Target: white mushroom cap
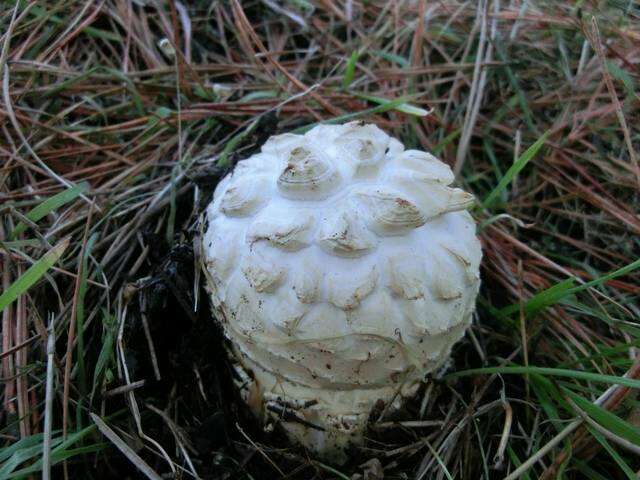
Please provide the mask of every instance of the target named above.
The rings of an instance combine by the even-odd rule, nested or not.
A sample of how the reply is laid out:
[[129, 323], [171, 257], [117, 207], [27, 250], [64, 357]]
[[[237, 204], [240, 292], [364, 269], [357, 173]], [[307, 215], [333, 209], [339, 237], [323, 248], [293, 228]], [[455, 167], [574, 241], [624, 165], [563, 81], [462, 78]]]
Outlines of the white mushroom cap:
[[212, 302], [247, 383], [241, 381], [244, 398], [259, 415], [279, 419], [290, 436], [320, 454], [339, 460], [345, 445], [359, 442], [373, 408], [392, 402], [395, 409], [425, 375], [442, 365], [470, 323], [479, 286], [480, 244], [475, 234], [475, 222], [465, 209], [473, 203], [473, 196], [450, 185], [454, 178], [450, 168], [429, 153], [405, 148], [375, 126], [355, 122], [342, 125], [319, 125], [303, 135], [286, 134], [271, 137], [259, 153], [239, 162], [234, 171], [220, 182], [206, 213], [208, 224], [203, 240], [203, 257]]

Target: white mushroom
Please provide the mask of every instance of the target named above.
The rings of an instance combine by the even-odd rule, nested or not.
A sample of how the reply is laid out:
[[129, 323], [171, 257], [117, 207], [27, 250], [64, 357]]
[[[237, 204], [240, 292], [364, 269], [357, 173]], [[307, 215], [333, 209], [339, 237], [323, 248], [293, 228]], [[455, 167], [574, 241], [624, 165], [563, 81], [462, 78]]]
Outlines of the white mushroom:
[[475, 233], [475, 223], [465, 209], [473, 203], [472, 195], [451, 186], [453, 175], [449, 167], [430, 154], [405, 148], [374, 125], [356, 123], [317, 126], [304, 135], [286, 134], [270, 138], [259, 153], [239, 163], [233, 173], [219, 184], [207, 212], [208, 226], [202, 242], [202, 257], [212, 301], [241, 372], [243, 397], [258, 416], [279, 422], [290, 437], [320, 455], [338, 462], [344, 458], [344, 447], [361, 442], [372, 409], [386, 404], [388, 411], [397, 408], [427, 374], [442, 365], [470, 323], [479, 286], [480, 245]]

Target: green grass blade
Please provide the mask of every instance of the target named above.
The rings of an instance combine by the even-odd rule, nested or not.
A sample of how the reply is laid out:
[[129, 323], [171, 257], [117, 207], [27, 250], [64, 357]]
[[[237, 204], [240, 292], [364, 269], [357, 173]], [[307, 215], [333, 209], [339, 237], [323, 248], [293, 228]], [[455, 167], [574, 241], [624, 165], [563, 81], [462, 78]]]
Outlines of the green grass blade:
[[459, 137], [461, 133], [461, 129], [456, 129], [441, 140], [433, 149], [433, 154], [437, 156], [443, 151], [445, 147], [458, 137]]
[[[597, 286], [623, 275], [630, 273], [640, 267], [640, 259], [639, 259], [621, 268], [578, 286], [571, 286], [576, 282], [572, 279], [567, 279], [535, 295], [525, 304], [525, 313], [531, 314], [556, 303], [568, 296], [577, 294], [589, 288]], [[519, 304], [513, 304], [498, 310], [498, 315], [503, 317], [511, 314], [519, 310]]]
[[[33, 222], [37, 222], [44, 217], [62, 206], [70, 202], [79, 196], [87, 190], [89, 186], [87, 182], [83, 182], [48, 198], [27, 213], [26, 217]], [[26, 230], [27, 225], [22, 222], [19, 222], [14, 229], [11, 235], [12, 239], [16, 239], [18, 235]]]
[[503, 367], [490, 367], [465, 370], [449, 374], [444, 378], [451, 379], [466, 376], [482, 374], [529, 374], [536, 373], [545, 376], [563, 377], [595, 382], [621, 385], [632, 388], [640, 389], [640, 380], [610, 375], [606, 375], [574, 370], [543, 367], [527, 366], [507, 366]]
[[615, 63], [607, 59], [606, 64], [607, 69], [612, 76], [616, 79], [622, 82], [626, 90], [629, 95], [634, 97], [639, 98], [635, 91], [635, 84], [633, 78], [630, 74]]
[[592, 436], [598, 441], [614, 460], [625, 474], [629, 480], [637, 480], [637, 477], [635, 473], [631, 468], [618, 453], [609, 443], [603, 435], [591, 426], [587, 425], [587, 428]]
[[501, 179], [497, 186], [493, 190], [485, 199], [481, 206], [483, 208], [489, 208], [496, 199], [506, 188], [514, 178], [538, 152], [545, 142], [551, 131], [547, 131], [522, 154], [513, 164]]
[[318, 461], [316, 461], [313, 463], [322, 469], [336, 476], [336, 478], [339, 478], [343, 480], [350, 480], [351, 477], [350, 477], [330, 466], [325, 464]]
[[[403, 102], [398, 105], [394, 106], [393, 109], [411, 115], [416, 116], [423, 117], [429, 114], [429, 111], [419, 107]], [[355, 96], [380, 105], [385, 105], [393, 101], [384, 98], [365, 94], [353, 93]]]
[[4, 462], [8, 458], [12, 456], [15, 452], [21, 449], [28, 448], [41, 443], [43, 438], [43, 434], [37, 434], [24, 438], [23, 438], [4, 448], [0, 449], [0, 462]]
[[590, 480], [611, 480], [611, 479], [602, 475], [596, 471], [586, 462], [579, 459], [573, 459], [573, 462], [577, 468], [583, 475], [585, 479]]
[[597, 286], [605, 282], [616, 278], [620, 276], [625, 275], [639, 268], [640, 268], [640, 259], [639, 259], [631, 263], [614, 271], [578, 286], [575, 287], [569, 290], [569, 294], [575, 294], [592, 287]]
[[436, 450], [432, 447], [430, 443], [427, 442], [426, 444], [429, 449], [434, 457], [441, 468], [441, 472], [446, 476], [447, 480], [453, 480], [452, 476], [448, 470], [445, 463], [442, 459], [441, 457]]
[[90, 397], [93, 398], [96, 390], [99, 386], [104, 373], [108, 367], [114, 360], [114, 345], [116, 336], [116, 332], [114, 327], [115, 321], [111, 319], [107, 311], [103, 309], [103, 323], [105, 330], [99, 355], [94, 368], [92, 389]]
[[536, 295], [526, 302], [524, 309], [526, 314], [532, 314], [548, 306], [555, 304], [560, 299], [567, 296], [571, 290], [575, 285], [574, 279], [566, 279]]
[[257, 127], [258, 123], [258, 119], [256, 119], [246, 128], [238, 133], [227, 142], [217, 162], [217, 166], [224, 168], [229, 166], [229, 156], [243, 140], [246, 137]]
[[405, 58], [399, 55], [379, 50], [376, 50], [371, 53], [377, 56], [381, 57], [391, 63], [395, 63], [401, 67], [406, 68], [410, 67], [410, 62]]
[[[31, 440], [22, 444], [22, 446], [28, 445], [27, 447], [15, 451], [9, 459], [0, 466], [0, 479], [23, 478], [29, 474], [42, 470], [42, 458], [39, 458], [30, 466], [17, 471], [14, 471], [20, 464], [40, 456], [42, 452], [42, 434], [36, 436]], [[61, 436], [52, 439], [52, 445], [55, 445], [51, 453], [52, 464], [56, 464], [65, 459], [78, 455], [99, 450], [104, 448], [105, 444], [101, 444], [91, 445], [74, 449], [68, 448], [77, 443], [93, 431], [96, 427], [92, 425], [79, 431], [72, 433], [64, 441]], [[33, 438], [28, 436], [25, 440]]]
[[14, 282], [9, 287], [9, 288], [0, 295], [0, 311], [2, 311], [22, 294], [24, 293], [33, 285], [54, 265], [64, 252], [69, 245], [70, 238], [66, 238], [51, 249], [42, 257], [37, 261]]
[[42, 445], [35, 445], [30, 447], [21, 449], [14, 452], [9, 459], [0, 466], [0, 478], [4, 479], [9, 478], [9, 475], [21, 464], [30, 459], [35, 457], [41, 453], [42, 449]]
[[509, 60], [506, 56], [506, 53], [502, 46], [502, 42], [494, 42], [494, 44], [498, 58], [503, 64], [508, 80], [516, 94], [517, 99], [524, 116], [524, 120], [530, 130], [535, 133], [538, 132], [535, 126], [533, 119], [534, 116], [527, 102], [527, 96], [519, 84], [517, 75], [513, 70], [509, 64]]
[[347, 62], [345, 73], [343, 78], [342, 87], [345, 90], [347, 90], [353, 81], [355, 75], [355, 71], [357, 62], [360, 55], [359, 51], [355, 50], [350, 56]]
[[87, 393], [87, 387], [86, 372], [84, 360], [84, 332], [85, 310], [85, 300], [88, 282], [88, 260], [98, 234], [93, 233], [88, 240], [82, 256], [82, 270], [78, 292], [78, 300], [76, 312], [77, 332], [77, 350], [78, 374], [80, 386], [80, 390], [83, 395]]
[[[63, 450], [57, 453], [51, 460], [52, 465], [56, 465], [63, 461], [80, 455], [84, 455], [90, 453], [94, 453], [108, 448], [111, 445], [107, 443], [99, 443], [73, 449]], [[14, 472], [10, 475], [6, 477], [7, 480], [12, 479], [24, 478], [28, 475], [42, 471], [42, 467], [41, 463], [36, 463], [33, 465]]]
[[[531, 388], [538, 400], [538, 404], [544, 411], [548, 419], [554, 426], [559, 433], [562, 430], [564, 426], [555, 402], [553, 400], [558, 401], [561, 396], [553, 382], [552, 382], [545, 377], [537, 374], [532, 374], [529, 378]], [[562, 401], [562, 405], [566, 404], [566, 401]]]
[[[18, 451], [28, 449], [33, 447], [37, 447], [37, 452], [40, 453], [42, 446], [43, 438], [43, 434], [39, 433], [21, 439], [11, 445], [4, 448], [0, 449], [0, 462], [4, 462]], [[59, 438], [52, 441], [53, 445], [56, 445], [62, 440]]]
[[305, 133], [314, 127], [321, 124], [325, 124], [327, 125], [340, 123], [369, 115], [381, 113], [392, 110], [406, 102], [405, 98], [400, 98], [398, 99], [392, 100], [385, 104], [379, 105], [375, 107], [356, 112], [346, 114], [335, 117], [331, 119], [325, 120], [300, 127], [290, 133], [301, 134]]
[[278, 98], [279, 93], [275, 90], [261, 90], [259, 91], [255, 91], [248, 94], [239, 99], [239, 102], [249, 102], [257, 100], [274, 98]]
[[580, 409], [587, 413], [593, 420], [611, 432], [619, 436], [628, 440], [636, 445], [640, 446], [640, 431], [635, 427], [616, 415], [601, 407], [587, 400], [581, 396], [563, 387], [563, 392], [570, 397]]
[[[510, 446], [507, 446], [507, 452], [512, 462], [516, 468], [520, 466], [522, 462], [518, 457], [514, 451]], [[521, 477], [522, 480], [531, 480], [531, 478], [528, 473], [529, 472], [524, 472]], [[487, 478], [489, 478], [488, 475]]]
[[54, 97], [61, 92], [78, 83], [92, 76], [101, 70], [101, 67], [94, 67], [60, 83], [56, 86], [45, 92], [43, 95], [44, 98], [49, 98]]
[[103, 70], [108, 73], [119, 79], [126, 84], [129, 91], [131, 93], [132, 99], [140, 116], [144, 116], [146, 112], [145, 113], [144, 103], [141, 96], [134, 83], [126, 74], [119, 70], [111, 68], [103, 67]]
[[[37, 459], [32, 465], [22, 470], [13, 472], [22, 463], [40, 456], [42, 452], [42, 443], [43, 437], [41, 433], [24, 439], [12, 446], [8, 447], [7, 452], [0, 453], [0, 458], [7, 458], [7, 453], [11, 456], [0, 467], [0, 479], [22, 477], [30, 473], [39, 471], [42, 467], [42, 458]], [[94, 430], [96, 426], [92, 425], [84, 429], [71, 434], [64, 440], [60, 437], [52, 438], [52, 445], [55, 445], [51, 453], [52, 462], [56, 463], [73, 455], [84, 453], [87, 448], [92, 448], [91, 446], [69, 451], [68, 448], [81, 440]]]
[[0, 241], [0, 247], [5, 248], [3, 249], [8, 249], [12, 248], [17, 249], [25, 247], [39, 247], [43, 244], [40, 240], [36, 239], [25, 239], [21, 240], [10, 241], [4, 242]]
[[[115, 42], [118, 44], [122, 44], [123, 38], [119, 35], [111, 31], [101, 29], [90, 26], [86, 26], [81, 30], [86, 34], [92, 37]], [[39, 19], [46, 18], [50, 22], [57, 25], [66, 25], [67, 19], [63, 19], [56, 15], [48, 15], [48, 8], [34, 3], [30, 9], [29, 13]], [[24, 0], [20, 2], [22, 11], [25, 7], [28, 3]]]

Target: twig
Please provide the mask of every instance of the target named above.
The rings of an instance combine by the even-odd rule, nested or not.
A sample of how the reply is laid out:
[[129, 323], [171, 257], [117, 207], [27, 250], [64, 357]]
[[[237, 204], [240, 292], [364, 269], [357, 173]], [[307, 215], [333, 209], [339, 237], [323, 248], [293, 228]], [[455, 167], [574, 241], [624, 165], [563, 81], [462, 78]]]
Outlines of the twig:
[[276, 471], [283, 477], [287, 476], [270, 457], [248, 436], [240, 426], [237, 422], [236, 427], [245, 439], [267, 460], [269, 464], [273, 466]]
[[182, 431], [165, 412], [152, 405], [147, 403], [146, 407], [160, 416], [167, 425], [171, 431], [183, 457], [185, 460], [191, 472], [195, 478], [200, 478], [196, 471], [187, 449], [188, 447], [193, 453], [195, 451]]
[[155, 377], [158, 382], [162, 379], [160, 371], [154, 344], [151, 334], [149, 326], [147, 317], [143, 305], [141, 313], [141, 318], [143, 326], [144, 333], [147, 341], [148, 346]]
[[103, 397], [109, 397], [118, 395], [130, 392], [136, 389], [140, 388], [146, 384], [145, 379], [136, 381], [129, 384], [120, 386], [104, 392]]
[[440, 427], [445, 423], [441, 420], [417, 420], [415, 421], [394, 421], [384, 422], [372, 424], [371, 428], [378, 430], [401, 427], [410, 428]]
[[505, 418], [503, 430], [497, 451], [494, 457], [494, 469], [501, 469], [504, 460], [504, 456], [510, 435], [513, 417], [513, 410], [510, 404], [506, 399], [503, 387], [501, 391], [501, 398], [505, 412]]
[[162, 480], [162, 477], [159, 475], [130, 447], [97, 415], [91, 411], [90, 417], [104, 436], [108, 438], [123, 454], [141, 472], [150, 480]]

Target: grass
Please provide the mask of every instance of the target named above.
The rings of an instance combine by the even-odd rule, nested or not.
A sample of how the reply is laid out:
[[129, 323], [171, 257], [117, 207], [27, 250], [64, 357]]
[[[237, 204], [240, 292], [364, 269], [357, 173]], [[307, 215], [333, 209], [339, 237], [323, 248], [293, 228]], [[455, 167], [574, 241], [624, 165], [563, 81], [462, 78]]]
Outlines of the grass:
[[[386, 479], [636, 478], [640, 469], [640, 405], [637, 394], [640, 383], [640, 258], [640, 93], [640, 7], [631, 0], [429, 2], [324, 0], [148, 2], [46, 0], [39, 2], [2, 2], [0, 10], [0, 312], [2, 316], [0, 478], [285, 478], [348, 478], [383, 471]], [[373, 121], [411, 147], [432, 151], [459, 172], [457, 183], [475, 194], [479, 204], [474, 210], [484, 251], [481, 294], [473, 328], [454, 350], [451, 366], [443, 378], [429, 378], [395, 427], [392, 418], [370, 432], [368, 443], [344, 466], [322, 464], [275, 433], [264, 433], [236, 399], [222, 344], [203, 291], [193, 245], [199, 233], [198, 217], [221, 176], [275, 132], [304, 131], [317, 123], [353, 120]], [[55, 335], [47, 355], [48, 331]], [[159, 49], [164, 38], [175, 48]]]

